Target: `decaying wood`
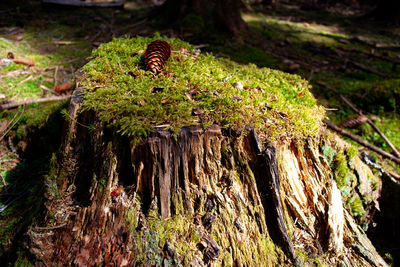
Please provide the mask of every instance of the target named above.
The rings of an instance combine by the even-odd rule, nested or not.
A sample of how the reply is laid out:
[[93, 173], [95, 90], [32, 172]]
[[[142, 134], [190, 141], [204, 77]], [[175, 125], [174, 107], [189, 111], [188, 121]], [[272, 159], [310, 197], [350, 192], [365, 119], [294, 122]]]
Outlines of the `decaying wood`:
[[15, 108], [20, 106], [24, 106], [36, 103], [50, 102], [53, 101], [62, 101], [70, 98], [70, 96], [68, 95], [66, 96], [57, 96], [42, 98], [37, 99], [27, 100], [22, 101], [14, 102], [9, 103], [0, 105], [0, 110], [10, 109]]
[[201, 238], [203, 238], [202, 242], [199, 245], [200, 249], [202, 252], [204, 256], [205, 260], [205, 262], [209, 262], [215, 260], [219, 257], [221, 248], [220, 247], [210, 236], [205, 235]]
[[371, 144], [363, 140], [359, 137], [349, 132], [344, 130], [338, 126], [331, 122], [325, 119], [323, 121], [327, 126], [333, 130], [334, 130], [340, 134], [353, 140], [367, 148], [379, 154], [388, 159], [389, 159], [398, 164], [400, 164], [400, 158], [396, 157], [391, 154], [386, 152]]
[[291, 241], [288, 235], [284, 221], [282, 210], [282, 206], [280, 198], [280, 183], [276, 159], [276, 149], [271, 146], [267, 146], [265, 150], [262, 153], [263, 166], [265, 169], [265, 176], [260, 179], [256, 179], [263, 203], [264, 206], [269, 207], [266, 211], [266, 219], [270, 234], [273, 240], [280, 245], [289, 257], [293, 260], [295, 259], [295, 252]]
[[[363, 112], [360, 110], [352, 103], [345, 97], [337, 91], [337, 90], [322, 82], [317, 82], [317, 84], [326, 88], [338, 94], [342, 101], [343, 101], [355, 112], [359, 115], [362, 116], [364, 116]], [[393, 151], [397, 157], [400, 157], [400, 153], [397, 149], [390, 141], [379, 129], [373, 122], [370, 118], [366, 117], [369, 119], [367, 121], [376, 132], [380, 135]]]
[[[48, 181], [46, 208], [49, 215], [28, 230], [30, 250], [33, 256], [50, 266], [73, 264], [77, 266], [101, 266], [112, 261], [118, 266], [146, 265], [146, 261], [137, 261], [144, 249], [151, 247], [151, 253], [171, 257], [176, 264], [187, 255], [181, 255], [173, 249], [172, 242], [158, 243], [151, 231], [151, 221], [157, 219], [163, 224], [173, 221], [179, 213], [201, 238], [194, 246], [191, 266], [221, 265], [223, 260], [241, 266], [262, 265], [267, 263], [253, 257], [253, 252], [268, 254], [264, 260], [276, 255], [275, 245], [281, 247], [285, 255], [280, 260], [283, 265], [292, 266], [296, 248], [311, 248], [313, 253], [326, 254], [335, 265], [344, 263], [350, 266], [355, 263], [364, 266], [370, 262], [378, 266], [386, 266], [363, 232], [357, 228], [353, 218], [347, 214], [340, 202], [340, 194], [332, 181], [330, 170], [321, 159], [311, 140], [302, 149], [294, 143], [274, 147], [268, 144], [268, 140], [259, 138], [254, 129], [247, 129], [241, 135], [214, 125], [207, 129], [197, 126], [183, 128], [173, 137], [171, 132], [159, 127], [134, 146], [128, 137], [123, 137], [104, 125], [91, 110], [82, 112], [82, 91], [78, 88], [73, 94], [69, 108], [70, 119], [66, 128], [59, 171], [64, 173], [58, 186]], [[265, 251], [267, 247], [256, 245], [261, 236], [264, 242], [273, 243], [271, 251]], [[128, 214], [137, 224], [133, 227], [126, 222]], [[369, 251], [368, 261], [363, 257], [362, 249]], [[51, 194], [53, 186], [59, 188], [57, 196]], [[293, 235], [288, 236], [286, 228], [289, 224]], [[80, 126], [89, 124], [95, 125], [92, 129]], [[132, 213], [132, 209], [137, 207], [137, 213]], [[142, 250], [134, 250], [138, 244]], [[51, 229], [55, 225], [64, 227]], [[140, 241], [139, 236], [147, 237]]]

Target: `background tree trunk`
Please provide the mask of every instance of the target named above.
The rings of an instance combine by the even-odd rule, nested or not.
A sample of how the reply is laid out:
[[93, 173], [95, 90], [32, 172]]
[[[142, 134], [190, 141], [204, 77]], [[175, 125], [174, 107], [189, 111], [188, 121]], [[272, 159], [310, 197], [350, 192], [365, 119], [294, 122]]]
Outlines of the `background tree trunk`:
[[240, 0], [167, 0], [161, 8], [161, 16], [165, 18], [170, 23], [174, 24], [178, 22], [182, 22], [186, 16], [191, 14], [200, 16], [204, 21], [207, 26], [210, 26], [215, 29], [232, 33], [236, 35], [242, 30], [246, 29], [247, 26], [241, 17], [240, 10]]

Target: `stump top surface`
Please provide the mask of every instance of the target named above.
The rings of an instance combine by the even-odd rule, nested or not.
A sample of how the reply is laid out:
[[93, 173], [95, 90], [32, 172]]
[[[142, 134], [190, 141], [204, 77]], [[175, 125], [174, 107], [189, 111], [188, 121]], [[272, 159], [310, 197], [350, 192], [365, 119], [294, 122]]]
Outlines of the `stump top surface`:
[[[323, 108], [317, 105], [315, 99], [310, 92], [308, 82], [298, 76], [267, 68], [259, 68], [254, 65], [242, 65], [227, 59], [217, 58], [208, 53], [201, 53], [193, 46], [178, 39], [170, 39], [159, 36], [152, 38], [139, 37], [115, 39], [109, 43], [102, 45], [93, 52], [92, 59], [83, 69], [83, 75], [80, 85], [84, 88], [85, 96], [84, 107], [95, 110], [101, 120], [116, 127], [121, 133], [129, 136], [138, 137], [146, 135], [160, 125], [176, 133], [183, 127], [200, 124], [205, 129], [215, 124], [225, 128], [241, 130], [247, 125], [255, 126], [256, 130], [266, 133], [272, 139], [313, 136], [317, 134], [324, 114]], [[162, 39], [168, 42], [172, 49], [171, 57], [167, 61], [161, 73], [155, 76], [143, 67], [143, 58], [147, 45], [153, 41]]]

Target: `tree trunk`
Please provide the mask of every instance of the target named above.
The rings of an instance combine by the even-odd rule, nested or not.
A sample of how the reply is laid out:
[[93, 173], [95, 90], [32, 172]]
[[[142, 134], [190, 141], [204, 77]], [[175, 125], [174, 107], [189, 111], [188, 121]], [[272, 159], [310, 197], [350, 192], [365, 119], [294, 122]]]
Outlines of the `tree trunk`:
[[[298, 253], [302, 253], [311, 261], [320, 254], [332, 265], [387, 266], [366, 236], [343, 206], [340, 193], [331, 177], [331, 171], [318, 148], [318, 142], [309, 140], [302, 146], [294, 141], [271, 146], [266, 139], [261, 140], [252, 128], [241, 134], [224, 130], [215, 125], [206, 130], [196, 126], [182, 129], [174, 139], [169, 131], [158, 129], [135, 146], [128, 137], [122, 137], [116, 132], [102, 124], [93, 111], [81, 111], [82, 96], [79, 88], [73, 95], [69, 109], [70, 121], [66, 127], [62, 153], [58, 166], [53, 166], [54, 176], [50, 176], [47, 185], [45, 217], [28, 230], [29, 247], [33, 256], [48, 266], [74, 265], [79, 266], [99, 266], [107, 264], [115, 266], [155, 265], [160, 266], [205, 266], [211, 262], [214, 266], [292, 266], [294, 261], [300, 261]], [[355, 170], [366, 167], [357, 159], [354, 163]], [[361, 172], [357, 176], [368, 178], [370, 174]]]
[[189, 15], [196, 15], [202, 18], [206, 26], [219, 30], [228, 32], [237, 35], [240, 31], [245, 30], [247, 26], [241, 17], [240, 10], [240, 0], [211, 0], [213, 1], [205, 0], [167, 0], [161, 8], [161, 17], [164, 17], [170, 24], [181, 23], [185, 23], [185, 18]]

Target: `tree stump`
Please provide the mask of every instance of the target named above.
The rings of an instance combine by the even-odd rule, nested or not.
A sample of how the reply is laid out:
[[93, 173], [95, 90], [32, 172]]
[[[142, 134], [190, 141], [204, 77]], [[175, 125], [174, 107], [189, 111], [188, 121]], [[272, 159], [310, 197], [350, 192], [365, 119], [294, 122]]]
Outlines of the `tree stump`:
[[[317, 258], [334, 265], [387, 266], [344, 205], [341, 194], [332, 175], [332, 171], [321, 149], [322, 132], [316, 137], [303, 140], [288, 139], [273, 143], [265, 133], [259, 136], [253, 127], [247, 126], [239, 131], [214, 124], [208, 127], [197, 125], [182, 128], [174, 133], [162, 126], [154, 126], [151, 132], [139, 141], [122, 134], [119, 130], [103, 120], [95, 108], [83, 108], [87, 95], [79, 82], [70, 102], [61, 151], [46, 182], [46, 199], [44, 217], [28, 229], [29, 248], [33, 257], [47, 265], [106, 266], [177, 266], [256, 266], [281, 266], [313, 262]], [[118, 61], [115, 70], [123, 72], [118, 81], [127, 81], [146, 74], [139, 70], [124, 72], [125, 66]], [[368, 180], [370, 170], [356, 159], [352, 171], [361, 179]], [[290, 114], [276, 112], [271, 115], [276, 121], [280, 118], [290, 124]], [[121, 58], [124, 52], [121, 45], [110, 50]], [[138, 108], [146, 106], [144, 99], [150, 102], [150, 98], [136, 99]], [[109, 101], [109, 91], [104, 91], [104, 102]], [[180, 64], [185, 58], [173, 58], [175, 64]], [[253, 99], [263, 89], [254, 88]], [[134, 55], [127, 51], [128, 60], [136, 60]], [[241, 97], [233, 94], [233, 101], [241, 101]], [[276, 77], [265, 69], [263, 75]], [[196, 90], [187, 97], [192, 101]], [[226, 82], [220, 82], [219, 86], [228, 86]], [[374, 189], [374, 194], [380, 191], [379, 186]], [[157, 97], [150, 89], [151, 97]]]

